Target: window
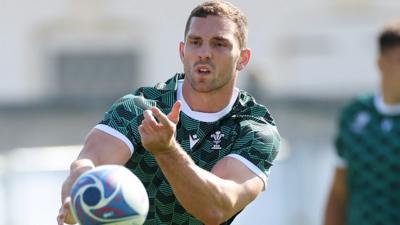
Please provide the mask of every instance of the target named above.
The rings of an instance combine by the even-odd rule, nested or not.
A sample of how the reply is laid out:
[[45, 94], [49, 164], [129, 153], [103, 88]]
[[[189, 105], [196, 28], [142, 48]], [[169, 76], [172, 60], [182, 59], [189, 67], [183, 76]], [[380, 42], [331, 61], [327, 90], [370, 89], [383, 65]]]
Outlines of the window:
[[55, 80], [55, 84], [57, 87], [55, 99], [64, 103], [69, 103], [78, 104], [83, 103], [88, 104], [95, 104], [107, 101], [113, 101], [125, 94], [131, 92], [135, 82], [135, 74], [137, 77], [138, 58], [133, 50], [116, 50], [114, 51], [72, 51], [74, 52], [62, 51], [54, 54], [53, 64]]

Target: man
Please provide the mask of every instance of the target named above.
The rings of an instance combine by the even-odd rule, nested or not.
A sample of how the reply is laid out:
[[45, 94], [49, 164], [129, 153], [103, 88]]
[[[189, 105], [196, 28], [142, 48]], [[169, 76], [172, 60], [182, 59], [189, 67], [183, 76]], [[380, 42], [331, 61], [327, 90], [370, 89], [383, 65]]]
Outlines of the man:
[[177, 74], [166, 82], [158, 84], [152, 88], [140, 88], [133, 94], [125, 96], [114, 104], [101, 122], [89, 133], [78, 159], [72, 163], [69, 176], [63, 185], [62, 192], [62, 205], [58, 218], [58, 224], [73, 223], [68, 205], [69, 199], [68, 195], [72, 184], [79, 174], [96, 166], [104, 164], [123, 164], [139, 177], [147, 189], [150, 202], [150, 208], [145, 224], [230, 224], [236, 215], [258, 195], [266, 186], [270, 168], [279, 148], [279, 135], [272, 119], [266, 108], [256, 103], [251, 96], [235, 87], [238, 74], [248, 63], [252, 52], [246, 47], [247, 31], [247, 20], [240, 10], [228, 2], [220, 1], [209, 1], [198, 6], [190, 13], [185, 30], [185, 41], [180, 43], [179, 48], [180, 56], [184, 66], [184, 74]]
[[342, 160], [342, 165], [337, 168], [327, 206], [325, 218], [325, 225], [376, 225], [380, 224], [393, 225], [400, 223], [400, 19], [387, 24], [379, 36], [379, 43], [380, 53], [378, 59], [378, 64], [381, 74], [381, 86], [380, 91], [373, 95], [362, 96], [346, 106], [342, 112], [339, 124], [339, 130], [336, 141], [337, 151]]

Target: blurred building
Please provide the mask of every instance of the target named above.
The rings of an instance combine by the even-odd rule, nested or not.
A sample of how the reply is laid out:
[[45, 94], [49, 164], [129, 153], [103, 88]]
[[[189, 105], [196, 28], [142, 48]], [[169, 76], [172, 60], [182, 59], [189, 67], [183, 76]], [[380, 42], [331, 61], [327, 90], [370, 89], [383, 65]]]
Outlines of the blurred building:
[[[100, 0], [42, 0], [35, 2], [20, 0], [2, 0], [0, 11], [0, 49], [2, 53], [0, 57], [1, 78], [0, 89], [0, 104], [21, 104], [62, 100], [78, 100], [85, 96], [88, 100], [112, 98], [129, 91], [133, 87], [144, 84], [151, 84], [156, 80], [164, 79], [181, 68], [177, 50], [179, 41], [183, 39], [183, 29], [190, 10], [198, 1], [136, 1], [118, 0], [112, 1]], [[397, 15], [400, 3], [395, 0], [308, 0], [285, 2], [268, 1], [254, 2], [237, 0], [233, 2], [242, 8], [249, 17], [250, 30], [249, 45], [254, 51], [253, 60], [249, 68], [256, 68], [270, 94], [277, 97], [333, 98], [346, 96], [360, 90], [370, 89], [375, 86], [375, 36], [377, 29], [384, 21]]]
[[[34, 159], [39, 157], [30, 157], [25, 148], [22, 155], [15, 154], [17, 148], [64, 145], [81, 145], [88, 131], [101, 119], [108, 106], [117, 98], [142, 85], [153, 85], [182, 70], [178, 52], [178, 43], [182, 40], [186, 19], [194, 5], [200, 2], [192, 0], [178, 1], [96, 0], [0, 0], [0, 225], [20, 225], [16, 214], [8, 212], [15, 210], [30, 211], [35, 205], [34, 201], [24, 204], [20, 198], [8, 207], [5, 203], [18, 196], [31, 196], [29, 189], [20, 188], [32, 185], [39, 191], [40, 182], [46, 183], [47, 179], [53, 179], [52, 185], [58, 188], [67, 171], [50, 171], [43, 177], [43, 170], [18, 170], [18, 157]], [[373, 90], [378, 86], [378, 76], [375, 64], [377, 32], [385, 21], [399, 15], [400, 0], [336, 0], [258, 1], [231, 0], [249, 16], [249, 37], [248, 46], [253, 49], [252, 61], [246, 70], [240, 74], [239, 86], [246, 88], [269, 106], [277, 121], [282, 135], [286, 141], [284, 158], [276, 162], [267, 191], [238, 218], [236, 225], [251, 224], [300, 225], [316, 225], [321, 223], [325, 197], [334, 163], [331, 142], [334, 133], [336, 113], [343, 102], [358, 93]], [[33, 219], [23, 224], [51, 224], [58, 208], [44, 210], [41, 222]], [[49, 205], [58, 205], [59, 190], [46, 189]], [[44, 163], [49, 163], [51, 158], [42, 157]], [[17, 191], [28, 191], [23, 195], [19, 195]], [[20, 166], [30, 165], [21, 160]], [[34, 209], [33, 214], [41, 218]]]

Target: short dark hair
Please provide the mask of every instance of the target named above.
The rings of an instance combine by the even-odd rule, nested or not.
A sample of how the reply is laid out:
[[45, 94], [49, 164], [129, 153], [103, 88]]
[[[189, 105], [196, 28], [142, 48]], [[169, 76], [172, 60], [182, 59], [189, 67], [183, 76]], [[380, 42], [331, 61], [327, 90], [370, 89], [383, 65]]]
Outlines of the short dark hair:
[[381, 54], [385, 53], [386, 51], [398, 46], [400, 46], [400, 19], [396, 19], [398, 20], [393, 20], [387, 23], [386, 24], [381, 32], [379, 36], [379, 50]]
[[238, 38], [240, 48], [246, 47], [248, 31], [247, 24], [247, 18], [237, 7], [230, 3], [225, 1], [219, 0], [213, 0], [211, 1], [207, 1], [199, 5], [193, 9], [186, 23], [184, 36], [185, 40], [189, 29], [192, 17], [202, 17], [204, 18], [208, 16], [219, 16], [224, 17], [229, 19], [235, 23], [237, 27], [236, 37]]

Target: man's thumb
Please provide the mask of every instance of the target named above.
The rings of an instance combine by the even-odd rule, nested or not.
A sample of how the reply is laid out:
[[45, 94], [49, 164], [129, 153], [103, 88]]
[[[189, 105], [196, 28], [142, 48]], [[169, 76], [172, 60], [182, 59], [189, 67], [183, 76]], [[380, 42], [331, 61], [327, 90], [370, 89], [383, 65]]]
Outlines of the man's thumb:
[[179, 119], [179, 117], [181, 109], [181, 103], [179, 100], [175, 102], [170, 113], [168, 115], [169, 120], [170, 120], [176, 124], [178, 123]]

